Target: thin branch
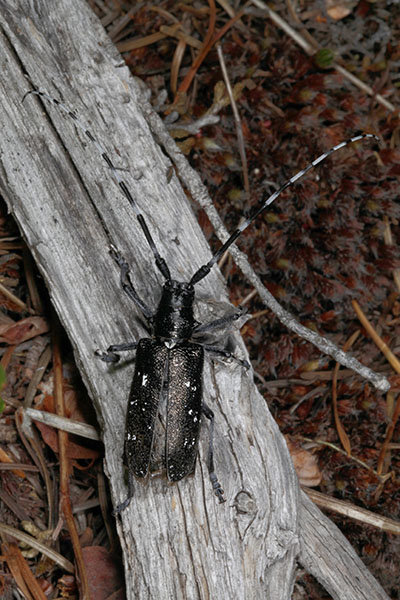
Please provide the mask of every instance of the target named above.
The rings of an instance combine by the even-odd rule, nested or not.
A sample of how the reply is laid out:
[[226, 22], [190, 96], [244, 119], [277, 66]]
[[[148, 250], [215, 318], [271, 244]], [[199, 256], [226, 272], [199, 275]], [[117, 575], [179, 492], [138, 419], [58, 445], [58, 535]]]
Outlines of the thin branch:
[[247, 198], [249, 198], [250, 193], [247, 160], [245, 149], [243, 131], [239, 113], [234, 95], [227, 70], [221, 44], [217, 42], [217, 51], [221, 69], [234, 116], [236, 130], [238, 142], [238, 146], [242, 164], [243, 176], [243, 184]]
[[32, 536], [15, 528], [0, 522], [0, 533], [9, 535], [35, 549], [43, 554], [60, 566], [64, 570], [69, 573], [74, 573], [75, 569], [73, 564], [65, 558]]
[[88, 439], [99, 441], [101, 439], [99, 433], [96, 428], [88, 424], [45, 411], [35, 409], [31, 408], [27, 408], [24, 412], [24, 421], [29, 420], [24, 424], [28, 426], [30, 425], [30, 420], [36, 421], [66, 432]]
[[[351, 445], [350, 440], [340, 420], [337, 399], [337, 386], [338, 374], [340, 365], [336, 362], [332, 375], [332, 400], [334, 416], [335, 423], [339, 438], [345, 451], [350, 455], [351, 453]], [[356, 340], [360, 333], [359, 329], [353, 333], [343, 346], [343, 351], [348, 352]]]
[[309, 442], [330, 448], [335, 451], [345, 456], [369, 471], [375, 475], [382, 482], [386, 481], [390, 475], [386, 474], [383, 475], [378, 473], [378, 472], [365, 462], [344, 450], [335, 444], [331, 442], [325, 440], [319, 439], [314, 439], [303, 437], [302, 439], [307, 442]]
[[393, 369], [398, 373], [400, 373], [400, 361], [393, 353], [387, 345], [375, 330], [363, 312], [360, 306], [356, 300], [352, 300], [352, 305], [362, 326], [363, 326], [375, 344], [384, 355], [387, 359]]
[[303, 490], [315, 504], [324, 509], [333, 511], [360, 522], [373, 526], [391, 534], [400, 535], [400, 522], [377, 514], [363, 508], [342, 500], [336, 499], [309, 488], [302, 486]]

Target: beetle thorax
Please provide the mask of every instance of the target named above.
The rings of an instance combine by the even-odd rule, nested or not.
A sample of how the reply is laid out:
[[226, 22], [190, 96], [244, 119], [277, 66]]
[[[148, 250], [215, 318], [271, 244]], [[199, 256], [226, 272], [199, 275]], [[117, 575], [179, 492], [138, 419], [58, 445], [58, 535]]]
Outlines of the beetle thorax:
[[190, 339], [194, 328], [197, 323], [194, 318], [193, 312], [194, 292], [194, 287], [189, 283], [172, 280], [167, 280], [164, 285], [161, 298], [154, 319], [154, 336], [166, 342], [172, 342], [172, 346], [180, 341]]

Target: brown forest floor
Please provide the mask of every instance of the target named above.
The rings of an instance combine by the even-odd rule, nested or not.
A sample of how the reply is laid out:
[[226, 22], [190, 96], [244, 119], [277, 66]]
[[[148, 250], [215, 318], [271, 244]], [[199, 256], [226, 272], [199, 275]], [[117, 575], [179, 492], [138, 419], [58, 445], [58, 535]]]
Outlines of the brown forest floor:
[[[274, 296], [304, 324], [344, 347], [358, 330], [360, 335], [352, 342], [352, 352], [363, 363], [391, 378], [392, 391], [384, 396], [351, 372], [341, 369], [337, 383], [337, 421], [333, 412], [332, 378], [335, 364], [290, 332], [253, 297], [246, 305], [253, 317], [242, 329], [262, 393], [288, 441], [301, 481], [315, 485], [323, 493], [396, 520], [400, 516], [400, 434], [398, 422], [400, 378], [360, 324], [351, 302], [356, 300], [379, 335], [395, 354], [400, 351], [400, 281], [398, 176], [400, 172], [400, 123], [398, 114], [400, 87], [400, 8], [397, 2], [286, 1], [272, 7], [291, 29], [285, 31], [251, 3], [200, 1], [186, 4], [169, 1], [143, 2], [89, 1], [133, 72], [151, 88], [153, 105], [168, 120], [171, 133], [200, 174], [229, 230], [233, 230], [244, 213], [321, 153], [341, 141], [363, 131], [380, 135], [381, 144], [366, 140], [340, 150], [285, 193], [240, 238], [239, 245]], [[11, 461], [34, 464], [25, 451], [13, 417], [48, 342], [47, 322], [51, 320], [49, 308], [43, 311], [44, 318], [31, 317], [24, 307], [2, 294], [2, 366], [6, 372], [3, 396], [0, 443]], [[400, 598], [400, 538], [383, 530], [329, 513], [393, 600]], [[29, 307], [36, 304], [32, 297], [36, 275], [19, 234], [1, 204], [1, 283]], [[83, 448], [78, 445], [70, 451], [79, 468], [73, 471], [74, 505], [94, 500], [86, 520], [87, 544], [109, 547], [97, 500], [101, 447]], [[0, 470], [0, 521], [20, 528], [25, 515], [41, 511], [40, 498], [31, 491], [40, 487], [35, 470], [23, 478], [5, 467]], [[215, 40], [221, 39], [220, 46], [236, 101], [247, 164], [242, 162], [233, 110], [221, 85], [221, 62]], [[41, 587], [75, 594], [76, 581], [42, 563]], [[235, 305], [252, 292], [229, 258], [222, 266]], [[49, 471], [57, 479], [58, 456], [55, 435], [43, 427], [38, 431]], [[294, 598], [329, 598], [312, 577], [299, 571]], [[69, 407], [85, 405], [85, 394], [72, 362], [67, 371]], [[37, 392], [37, 402], [52, 404], [52, 370], [50, 366]], [[211, 244], [217, 243], [205, 214], [199, 211], [198, 218]], [[66, 533], [61, 539], [64, 554], [73, 560]], [[39, 286], [42, 304], [49, 307], [45, 290]], [[11, 578], [0, 575], [5, 592]], [[93, 569], [99, 568], [100, 558], [93, 556]], [[122, 585], [116, 573], [113, 590]], [[244, 7], [240, 20], [231, 17]], [[224, 7], [235, 6], [230, 15]]]

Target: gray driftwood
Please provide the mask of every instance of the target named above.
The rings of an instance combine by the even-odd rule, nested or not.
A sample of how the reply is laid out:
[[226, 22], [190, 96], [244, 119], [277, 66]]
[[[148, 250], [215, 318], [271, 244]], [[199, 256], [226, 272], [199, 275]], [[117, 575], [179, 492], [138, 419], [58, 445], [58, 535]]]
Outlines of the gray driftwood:
[[[135, 218], [94, 148], [77, 132], [70, 119], [32, 95], [20, 102], [32, 83], [72, 107], [116, 160], [144, 213], [162, 255], [167, 259], [174, 277], [185, 280], [211, 255], [175, 173], [168, 184], [167, 171], [172, 163], [155, 141], [164, 130], [161, 122], [146, 103], [142, 87], [131, 76], [93, 14], [82, 0], [61, 1], [0, 0], [1, 69], [0, 92], [0, 190], [16, 220], [45, 280], [54, 305], [74, 347], [77, 363], [95, 405], [105, 446], [105, 469], [109, 477], [114, 504], [120, 502], [126, 494], [123, 478], [122, 457], [125, 410], [133, 363], [113, 371], [94, 357], [94, 350], [121, 341], [137, 339], [144, 334], [135, 309], [120, 290], [118, 271], [107, 251], [111, 240], [130, 260], [133, 281], [139, 293], [155, 306], [160, 290], [160, 279]], [[216, 466], [228, 500], [220, 507], [211, 492], [204, 460], [207, 441], [206, 426], [202, 434], [201, 453], [195, 476], [170, 487], [161, 478], [137, 485], [132, 503], [117, 522], [124, 558], [128, 598], [251, 598], [290, 599], [297, 556], [337, 599], [385, 599], [386, 595], [333, 524], [319, 510], [299, 495], [297, 479], [283, 438], [250, 376], [235, 364], [207, 363], [204, 376], [205, 398], [216, 414]], [[226, 289], [217, 269], [197, 287], [199, 296], [226, 302]], [[213, 319], [212, 310], [199, 303], [201, 318]], [[179, 170], [186, 169], [183, 157], [179, 156]], [[238, 353], [246, 354], [239, 337]], [[178, 173], [183, 181], [188, 173]], [[345, 573], [343, 563], [351, 566]]]

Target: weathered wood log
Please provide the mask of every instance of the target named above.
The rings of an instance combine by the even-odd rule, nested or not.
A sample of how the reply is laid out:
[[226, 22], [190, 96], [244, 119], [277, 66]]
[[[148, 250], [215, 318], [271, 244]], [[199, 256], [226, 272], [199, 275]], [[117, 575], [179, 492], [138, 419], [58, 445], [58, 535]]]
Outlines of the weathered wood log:
[[[167, 172], [172, 162], [156, 142], [149, 123], [163, 125], [147, 104], [141, 85], [132, 77], [93, 14], [82, 0], [41, 2], [40, 7], [33, 0], [0, 0], [2, 75], [0, 83], [1, 162], [0, 189], [23, 234], [45, 280], [54, 305], [72, 343], [76, 360], [95, 406], [105, 446], [105, 464], [115, 505], [126, 496], [122, 463], [124, 423], [128, 392], [133, 370], [132, 363], [113, 371], [94, 357], [94, 349], [144, 336], [137, 311], [120, 290], [118, 271], [107, 250], [112, 241], [130, 261], [133, 283], [142, 297], [155, 307], [160, 291], [160, 280], [147, 244], [127, 201], [123, 198], [95, 149], [78, 133], [70, 119], [32, 95], [20, 103], [32, 84], [74, 108], [114, 159], [142, 209], [158, 247], [177, 279], [188, 279], [211, 255], [180, 184], [184, 159], [180, 155], [178, 171], [168, 183]], [[299, 496], [297, 480], [285, 443], [250, 375], [236, 365], [207, 362], [204, 378], [205, 400], [215, 411], [215, 463], [228, 501], [220, 507], [211, 491], [203, 458], [199, 459], [195, 475], [173, 486], [158, 478], [136, 486], [134, 498], [117, 523], [124, 555], [128, 598], [290, 598], [299, 546]], [[351, 582], [338, 579], [337, 587], [319, 566], [319, 556], [323, 550], [329, 564], [329, 543], [322, 551], [309, 537], [302, 536], [307, 564], [336, 598], [388, 598], [348, 545], [342, 544], [343, 553], [351, 552], [353, 577], [358, 580], [357, 595], [351, 593]], [[199, 296], [227, 302], [223, 279], [216, 268], [198, 287]], [[324, 528], [334, 540], [337, 530], [315, 507], [313, 519], [303, 510], [301, 527]], [[199, 303], [200, 320], [212, 320], [211, 308]], [[205, 426], [199, 454], [205, 457], [207, 438]], [[246, 352], [239, 337], [238, 352]]]

